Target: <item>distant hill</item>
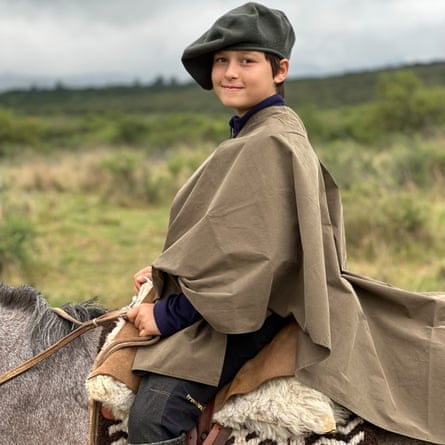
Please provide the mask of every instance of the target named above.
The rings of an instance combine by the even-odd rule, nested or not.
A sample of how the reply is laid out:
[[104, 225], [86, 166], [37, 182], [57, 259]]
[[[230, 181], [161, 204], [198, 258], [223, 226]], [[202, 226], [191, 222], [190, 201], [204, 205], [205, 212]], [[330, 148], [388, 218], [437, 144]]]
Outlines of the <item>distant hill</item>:
[[[100, 88], [68, 89], [60, 85], [52, 89], [35, 89], [12, 91], [0, 93], [0, 108], [31, 115], [52, 114], [82, 114], [113, 113], [122, 114], [162, 112], [188, 112], [221, 113], [224, 109], [212, 92], [202, 90], [193, 83], [185, 84], [167, 84], [160, 79], [150, 85], [119, 86]], [[368, 102], [374, 99], [379, 75], [385, 72], [405, 70], [413, 71], [426, 86], [445, 86], [445, 61], [426, 64], [418, 64], [372, 71], [348, 73], [341, 75], [319, 78], [291, 79], [286, 82], [286, 99], [289, 105], [295, 108], [311, 106], [332, 108], [344, 105], [353, 105]]]

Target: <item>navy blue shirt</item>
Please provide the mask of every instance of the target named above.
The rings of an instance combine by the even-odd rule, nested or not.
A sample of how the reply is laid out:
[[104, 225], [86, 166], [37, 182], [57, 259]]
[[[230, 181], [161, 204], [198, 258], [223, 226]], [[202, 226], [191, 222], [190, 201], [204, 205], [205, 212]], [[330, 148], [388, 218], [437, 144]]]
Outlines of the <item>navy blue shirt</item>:
[[267, 98], [259, 103], [253, 107], [241, 117], [235, 115], [231, 119], [229, 123], [230, 124], [232, 137], [236, 137], [250, 117], [262, 109], [271, 106], [281, 106], [286, 105], [284, 100], [281, 95], [276, 94]]
[[165, 298], [158, 301], [154, 306], [154, 317], [159, 330], [163, 336], [168, 336], [192, 324], [201, 318], [201, 316], [195, 309], [183, 293], [178, 294], [172, 294]]
[[[202, 318], [184, 294], [173, 294], [157, 302], [154, 306], [154, 317], [157, 325], [162, 336], [168, 336], [192, 324]], [[286, 105], [282, 96], [276, 94], [267, 98], [252, 108], [242, 116], [233, 116], [228, 124], [230, 124], [232, 137], [236, 137], [239, 133], [250, 117], [259, 111], [269, 106], [273, 106]]]

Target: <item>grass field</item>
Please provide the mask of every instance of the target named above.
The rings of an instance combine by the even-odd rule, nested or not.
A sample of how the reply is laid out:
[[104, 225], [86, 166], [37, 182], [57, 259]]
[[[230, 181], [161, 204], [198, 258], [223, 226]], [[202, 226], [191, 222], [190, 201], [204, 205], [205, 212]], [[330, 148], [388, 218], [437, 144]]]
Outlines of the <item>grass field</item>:
[[[91, 160], [91, 154], [74, 158], [68, 154], [61, 167], [49, 169], [47, 163], [34, 159], [30, 162], [17, 163], [8, 166], [2, 165], [0, 172], [8, 186], [3, 198], [3, 218], [7, 218], [9, 214], [18, 214], [29, 222], [36, 232], [25, 264], [12, 262], [6, 265], [1, 275], [2, 281], [14, 285], [24, 282], [34, 285], [54, 304], [70, 301], [81, 301], [96, 296], [108, 307], [120, 306], [129, 301], [133, 295], [132, 276], [139, 268], [150, 263], [161, 250], [168, 219], [168, 210], [167, 206], [140, 205], [124, 206], [105, 199], [103, 190], [80, 191], [77, 187], [84, 168]], [[57, 185], [65, 175], [64, 189]]]
[[[212, 93], [200, 91], [196, 86], [155, 85], [150, 87], [141, 87], [71, 90], [63, 88], [0, 93], [0, 280], [12, 285], [27, 283], [34, 285], [55, 305], [68, 301], [78, 301], [97, 296], [100, 302], [110, 308], [127, 304], [133, 295], [132, 274], [150, 263], [161, 252], [167, 227], [169, 207], [174, 194], [218, 142], [228, 136], [229, 109], [224, 111]], [[286, 99], [302, 117], [317, 152], [342, 190], [350, 271], [383, 280], [407, 289], [427, 291], [445, 289], [445, 109], [444, 62], [369, 73], [359, 73], [323, 79], [299, 79], [286, 84]]]
[[[29, 222], [35, 233], [25, 262], [7, 262], [1, 272], [1, 280], [13, 286], [24, 282], [35, 285], [54, 306], [69, 301], [81, 301], [95, 296], [109, 308], [125, 305], [133, 295], [132, 274], [149, 263], [161, 252], [167, 227], [169, 204], [175, 191], [209, 150], [181, 149], [152, 165], [158, 173], [155, 183], [159, 190], [156, 202], [151, 202], [137, 192], [141, 182], [151, 173], [146, 169], [149, 162], [140, 151], [105, 149], [72, 153], [59, 151], [57, 156], [39, 155], [19, 158], [0, 164], [0, 176], [3, 180], [2, 210], [4, 220], [14, 214]], [[444, 140], [443, 136], [419, 141], [414, 152], [421, 153], [423, 161], [404, 171], [403, 181], [393, 174], [406, 164], [407, 153], [400, 157], [404, 162], [393, 165], [402, 146], [396, 142], [385, 151], [373, 152], [356, 144], [326, 144], [317, 148], [342, 188], [348, 244], [349, 269], [412, 290], [445, 290], [445, 200], [443, 193], [445, 167], [435, 162], [428, 169], [423, 163], [443, 152]], [[133, 161], [127, 184], [119, 169], [110, 174], [110, 160], [120, 159], [123, 153]], [[414, 176], [420, 167], [425, 169], [420, 179]]]

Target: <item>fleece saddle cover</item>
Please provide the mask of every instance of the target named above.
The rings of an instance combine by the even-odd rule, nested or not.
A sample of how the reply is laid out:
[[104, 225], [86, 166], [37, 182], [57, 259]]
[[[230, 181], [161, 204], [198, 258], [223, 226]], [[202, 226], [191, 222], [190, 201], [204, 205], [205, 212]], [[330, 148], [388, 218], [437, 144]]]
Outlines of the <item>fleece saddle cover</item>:
[[[232, 428], [232, 433], [228, 440], [231, 445], [258, 445], [266, 440], [281, 445], [315, 445], [325, 443], [336, 445], [376, 445], [371, 433], [367, 432], [363, 421], [333, 402], [321, 393], [302, 384], [293, 376], [273, 378], [273, 372], [267, 371], [265, 364], [287, 359], [279, 356], [274, 345], [285, 342], [293, 341], [294, 335], [291, 326], [282, 331], [271, 346], [246, 364], [237, 375], [231, 385], [223, 389], [217, 397], [218, 410], [213, 414], [213, 422]], [[121, 318], [108, 336], [94, 364], [86, 383], [90, 404], [90, 445], [127, 445], [128, 414], [139, 384], [139, 377], [131, 371], [136, 347], [149, 345], [159, 339], [139, 337], [135, 326]], [[288, 360], [289, 369], [295, 364]], [[330, 442], [316, 442], [324, 438]], [[270, 378], [263, 382], [266, 377]]]

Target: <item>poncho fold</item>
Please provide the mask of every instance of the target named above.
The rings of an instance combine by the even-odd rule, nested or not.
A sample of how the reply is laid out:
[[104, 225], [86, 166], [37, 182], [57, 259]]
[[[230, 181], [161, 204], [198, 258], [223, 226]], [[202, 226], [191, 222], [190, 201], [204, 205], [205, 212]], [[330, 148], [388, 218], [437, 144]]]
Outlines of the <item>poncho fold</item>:
[[309, 142], [303, 125], [291, 108], [279, 106], [263, 109], [249, 119], [237, 138], [223, 142], [195, 173], [179, 192], [173, 203], [165, 247], [154, 263], [154, 280], [160, 299], [172, 292], [183, 292], [203, 317], [201, 321], [137, 353], [133, 368], [161, 373], [214, 385], [218, 383], [224, 356], [227, 335], [258, 330], [271, 310], [285, 317], [292, 314], [298, 325], [297, 350], [288, 352], [296, 355], [296, 375], [306, 384], [319, 390], [367, 420], [387, 430], [439, 444], [445, 444], [445, 333], [445, 295], [409, 292], [347, 271], [345, 242], [340, 195], [334, 180], [320, 162]]

